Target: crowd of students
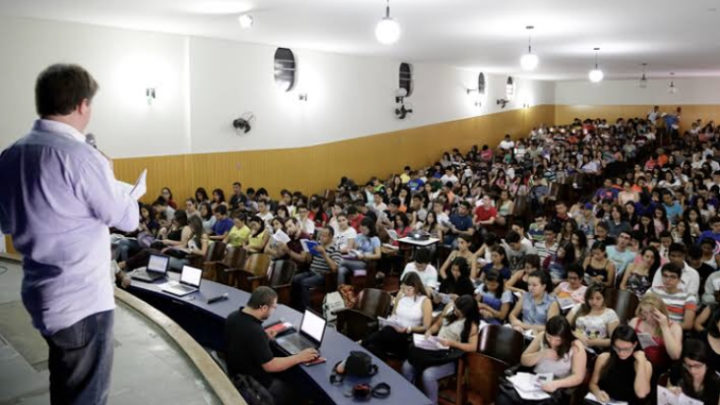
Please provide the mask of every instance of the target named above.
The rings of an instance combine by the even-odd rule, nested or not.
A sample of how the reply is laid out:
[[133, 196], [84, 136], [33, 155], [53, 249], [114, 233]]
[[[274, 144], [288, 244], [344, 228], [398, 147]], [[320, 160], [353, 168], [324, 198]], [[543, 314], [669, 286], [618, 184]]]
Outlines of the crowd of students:
[[[228, 202], [221, 188], [212, 191], [211, 199], [202, 187], [180, 207], [167, 188], [151, 206], [142, 205], [140, 233], [154, 236], [153, 246], [177, 257], [179, 267], [187, 254], [204, 254], [209, 240], [221, 240], [229, 245], [269, 254], [276, 260], [292, 260], [299, 269], [293, 281], [293, 303], [300, 310], [309, 304], [309, 288], [323, 285], [327, 273], [336, 273], [339, 284], [349, 283], [375, 261], [380, 275], [397, 270], [401, 286], [393, 304], [393, 326], [386, 326], [361, 342], [379, 356], [393, 355], [405, 360], [402, 370], [407, 379], [420, 382], [431, 400], [437, 401], [437, 380], [455, 373], [455, 357], [442, 362], [412, 348], [412, 334], [438, 335], [437, 341], [460, 352], [477, 351], [477, 333], [485, 323], [503, 324], [525, 334], [531, 341], [522, 356], [521, 365], [538, 373], [553, 372], [554, 379], [541, 386], [556, 401], [566, 401], [571, 390], [589, 381], [589, 389], [601, 402], [611, 398], [638, 404], [650, 398], [661, 375], [669, 373], [669, 386], [705, 403], [718, 403], [720, 362], [720, 277], [718, 255], [720, 243], [720, 139], [713, 123], [696, 122], [686, 134], [672, 134], [676, 127], [658, 128], [663, 119], [655, 109], [646, 118], [575, 121], [568, 125], [534, 128], [526, 138], [513, 140], [508, 135], [496, 149], [475, 146], [463, 156], [456, 148], [430, 167], [414, 170], [409, 167], [385, 181], [374, 177], [364, 185], [343, 177], [336, 192], [310, 196], [283, 190], [278, 201], [271, 200], [265, 188], [245, 190], [236, 182]], [[635, 316], [624, 324], [605, 302], [607, 288], [625, 289], [640, 298]], [[413, 261], [403, 264], [397, 241], [417, 229], [441, 240], [436, 246], [414, 250]], [[136, 268], [148, 250], [138, 242], [120, 241], [117, 250], [121, 268]], [[507, 387], [500, 392], [498, 403], [517, 403], [517, 393]], [[320, 242], [313, 255], [303, 248], [302, 239], [316, 239]], [[564, 198], [556, 193], [562, 183], [569, 192]], [[589, 358], [598, 355], [593, 369], [588, 369]], [[647, 337], [653, 344], [640, 343], [639, 337]]]

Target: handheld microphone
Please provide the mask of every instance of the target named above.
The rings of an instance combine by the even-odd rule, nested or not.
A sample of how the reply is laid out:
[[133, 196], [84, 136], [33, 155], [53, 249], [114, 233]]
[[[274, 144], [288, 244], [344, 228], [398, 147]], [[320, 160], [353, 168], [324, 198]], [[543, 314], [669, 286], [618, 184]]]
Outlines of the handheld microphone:
[[228, 293], [224, 293], [224, 294], [214, 297], [208, 299], [207, 302], [208, 304], [212, 304], [219, 301], [228, 299], [229, 298]]

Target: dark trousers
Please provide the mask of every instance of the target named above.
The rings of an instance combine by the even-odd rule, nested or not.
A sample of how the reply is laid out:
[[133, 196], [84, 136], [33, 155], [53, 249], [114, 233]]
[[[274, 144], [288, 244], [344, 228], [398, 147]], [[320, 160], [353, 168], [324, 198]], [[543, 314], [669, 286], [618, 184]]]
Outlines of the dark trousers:
[[381, 358], [385, 358], [389, 355], [395, 356], [403, 359], [407, 358], [412, 335], [398, 332], [392, 327], [386, 326], [371, 335], [363, 342], [363, 346], [377, 356]]
[[323, 286], [325, 282], [325, 276], [321, 274], [309, 271], [308, 271], [294, 275], [292, 282], [292, 290], [291, 290], [293, 305], [297, 308], [302, 311], [310, 305], [310, 288]]
[[49, 349], [50, 395], [52, 404], [105, 404], [108, 398], [113, 355], [113, 334], [114, 312], [111, 310], [90, 315], [67, 328], [61, 330], [50, 336], [45, 336]]

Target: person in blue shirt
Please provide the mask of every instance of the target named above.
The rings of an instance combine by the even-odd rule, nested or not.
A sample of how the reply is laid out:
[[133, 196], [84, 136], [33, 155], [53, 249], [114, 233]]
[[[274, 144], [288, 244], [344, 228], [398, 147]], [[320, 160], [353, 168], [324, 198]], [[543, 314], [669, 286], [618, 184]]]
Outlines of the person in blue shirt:
[[482, 274], [480, 276], [481, 280], [484, 280], [488, 273], [492, 271], [496, 271], [500, 275], [503, 280], [503, 283], [511, 277], [511, 273], [507, 256], [505, 249], [501, 246], [496, 246], [491, 249], [491, 262], [485, 265], [482, 270]]
[[678, 202], [674, 200], [671, 192], [667, 191], [663, 194], [663, 207], [666, 211], [667, 217], [671, 224], [676, 224], [678, 220], [682, 215], [682, 206]]
[[465, 201], [461, 201], [458, 206], [457, 213], [450, 215], [449, 220], [450, 223], [448, 227], [449, 230], [446, 235], [444, 243], [448, 245], [456, 246], [456, 240], [459, 235], [473, 236], [475, 230], [473, 226], [472, 218], [470, 215], [471, 206], [469, 202]]
[[696, 244], [699, 245], [703, 239], [708, 238], [715, 240], [716, 242], [720, 242], [720, 216], [716, 216], [710, 219], [709, 224], [711, 229], [709, 230], [703, 231], [700, 235], [696, 240]]
[[234, 225], [234, 221], [227, 216], [227, 207], [223, 205], [218, 205], [214, 210], [214, 214], [216, 218], [216, 222], [213, 226], [213, 231], [214, 235], [209, 238], [217, 240], [223, 240], [227, 235]]

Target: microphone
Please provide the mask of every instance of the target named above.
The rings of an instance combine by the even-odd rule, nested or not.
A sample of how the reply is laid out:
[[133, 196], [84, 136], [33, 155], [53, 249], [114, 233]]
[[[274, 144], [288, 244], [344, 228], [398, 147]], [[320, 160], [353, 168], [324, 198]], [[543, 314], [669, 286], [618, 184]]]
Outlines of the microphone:
[[85, 136], [86, 140], [86, 143], [90, 145], [94, 148], [97, 149], [97, 145], [96, 140], [94, 134], [90, 133], [89, 133]]

